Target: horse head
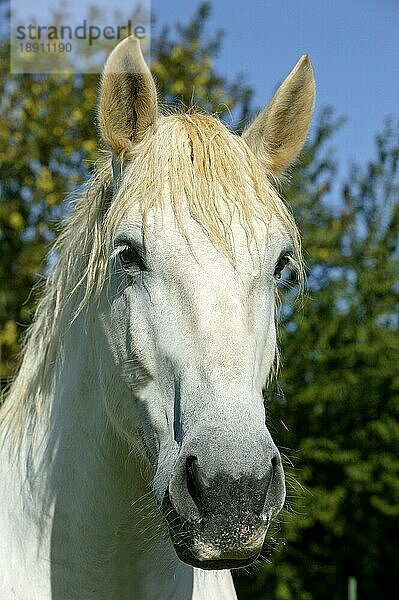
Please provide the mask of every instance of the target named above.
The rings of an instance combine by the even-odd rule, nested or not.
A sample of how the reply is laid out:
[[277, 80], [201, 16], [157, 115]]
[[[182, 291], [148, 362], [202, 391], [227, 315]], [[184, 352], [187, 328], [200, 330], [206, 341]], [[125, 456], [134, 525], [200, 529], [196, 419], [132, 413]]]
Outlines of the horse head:
[[282, 509], [285, 499], [285, 483], [280, 454], [267, 427], [262, 391], [276, 362], [275, 287], [287, 262], [300, 268], [300, 240], [293, 220], [273, 184], [296, 158], [307, 136], [314, 100], [314, 77], [309, 57], [303, 56], [268, 104], [241, 137], [232, 133], [217, 119], [199, 112], [160, 114], [155, 84], [134, 37], [122, 41], [108, 59], [103, 75], [99, 113], [102, 135], [113, 156], [113, 194], [105, 219], [111, 233], [109, 247], [109, 286], [101, 317], [117, 372], [127, 385], [127, 397], [114, 408], [113, 420], [121, 429], [138, 431], [153, 469], [153, 490], [178, 556], [187, 563], [206, 569], [243, 567], [258, 557], [271, 519]]

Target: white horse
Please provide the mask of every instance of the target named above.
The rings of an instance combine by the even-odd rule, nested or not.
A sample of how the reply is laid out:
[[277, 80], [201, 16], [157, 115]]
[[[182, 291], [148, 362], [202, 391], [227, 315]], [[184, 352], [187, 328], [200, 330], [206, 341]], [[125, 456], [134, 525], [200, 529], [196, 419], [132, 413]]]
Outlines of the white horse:
[[241, 137], [230, 133], [216, 118], [199, 113], [159, 115], [154, 82], [134, 38], [127, 38], [116, 47], [105, 65], [98, 116], [103, 137], [111, 153], [81, 196], [56, 246], [58, 261], [47, 283], [26, 343], [21, 368], [2, 409], [0, 434], [0, 600], [156, 600], [224, 600], [236, 598], [230, 570], [251, 563], [260, 552], [270, 520], [284, 505], [285, 487], [280, 455], [266, 426], [262, 391], [276, 359], [275, 286], [287, 261], [301, 270], [300, 245], [297, 228], [272, 183], [295, 159], [307, 135], [314, 99], [314, 77], [309, 59], [304, 55], [270, 102]]

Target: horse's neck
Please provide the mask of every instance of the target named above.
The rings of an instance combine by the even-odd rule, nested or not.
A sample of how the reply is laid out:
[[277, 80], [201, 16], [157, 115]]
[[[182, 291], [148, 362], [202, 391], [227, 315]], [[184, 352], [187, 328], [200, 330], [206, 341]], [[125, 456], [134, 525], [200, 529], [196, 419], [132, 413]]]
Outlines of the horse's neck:
[[[178, 561], [152, 496], [150, 483], [142, 478], [140, 461], [128, 446], [116, 436], [106, 416], [104, 395], [112, 388], [113, 402], [122, 401], [121, 395], [129, 393], [122, 382], [112, 374], [112, 367], [96, 333], [96, 352], [93, 352], [93, 333], [88, 326], [77, 321], [66, 336], [62, 372], [58, 378], [42, 424], [36, 423], [34, 440], [25, 435], [20, 445], [19, 458], [10, 461], [6, 439], [1, 440], [3, 445], [0, 473], [2, 480], [1, 506], [9, 506], [8, 510], [2, 510], [3, 520], [0, 525], [0, 572], [7, 573], [0, 585], [0, 598], [5, 594], [18, 600], [28, 598], [82, 598], [87, 596], [110, 600], [169, 598], [175, 600], [234, 598], [229, 574], [198, 573]], [[102, 353], [103, 358], [100, 368], [97, 361]]]

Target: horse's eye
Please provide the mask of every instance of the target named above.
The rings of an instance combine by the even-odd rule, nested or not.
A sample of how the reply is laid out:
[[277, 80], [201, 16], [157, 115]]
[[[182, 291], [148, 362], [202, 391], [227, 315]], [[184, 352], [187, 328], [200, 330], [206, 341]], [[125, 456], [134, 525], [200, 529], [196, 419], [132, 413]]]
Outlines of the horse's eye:
[[277, 280], [281, 279], [281, 275], [283, 270], [285, 267], [289, 262], [292, 256], [292, 252], [287, 252], [283, 254], [282, 254], [277, 262], [276, 267], [274, 273], [274, 278]]
[[135, 267], [143, 271], [147, 271], [145, 263], [144, 258], [140, 249], [129, 243], [125, 243], [123, 250], [118, 254], [120, 260], [123, 267], [127, 269], [128, 268]]

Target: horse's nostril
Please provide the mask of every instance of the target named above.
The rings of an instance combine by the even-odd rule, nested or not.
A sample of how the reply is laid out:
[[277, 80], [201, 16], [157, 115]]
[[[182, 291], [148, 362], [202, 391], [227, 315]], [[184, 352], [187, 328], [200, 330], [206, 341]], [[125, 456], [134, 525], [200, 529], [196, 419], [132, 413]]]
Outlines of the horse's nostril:
[[271, 460], [271, 462], [274, 472], [278, 466], [278, 458], [277, 456], [273, 456]]
[[194, 456], [189, 456], [186, 461], [186, 471], [187, 489], [201, 515], [202, 511], [201, 492], [198, 477], [197, 468], [197, 458]]

